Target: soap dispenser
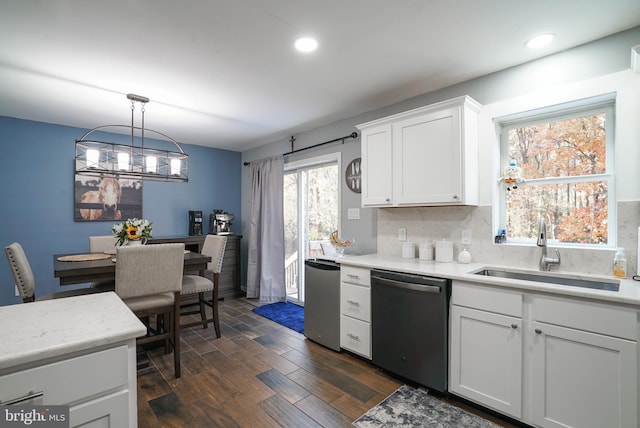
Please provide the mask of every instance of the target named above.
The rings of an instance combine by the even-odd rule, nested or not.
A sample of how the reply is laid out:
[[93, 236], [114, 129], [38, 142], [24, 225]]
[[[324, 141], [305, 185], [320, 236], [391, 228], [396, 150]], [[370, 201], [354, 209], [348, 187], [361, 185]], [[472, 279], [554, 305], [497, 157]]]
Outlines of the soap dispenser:
[[624, 248], [619, 247], [614, 257], [613, 262], [613, 273], [615, 277], [620, 278], [626, 278], [627, 264], [625, 255]]

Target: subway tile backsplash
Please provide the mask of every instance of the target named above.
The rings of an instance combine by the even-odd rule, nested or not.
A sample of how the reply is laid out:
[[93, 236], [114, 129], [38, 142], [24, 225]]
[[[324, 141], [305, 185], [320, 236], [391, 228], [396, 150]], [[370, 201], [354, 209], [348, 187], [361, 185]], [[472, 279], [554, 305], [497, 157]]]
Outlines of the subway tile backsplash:
[[[472, 235], [471, 245], [465, 246], [472, 256], [472, 262], [537, 269], [541, 251], [536, 245], [494, 244], [495, 231], [492, 226], [492, 206], [457, 206], [449, 207], [379, 208], [377, 218], [377, 250], [379, 254], [400, 256], [402, 251], [402, 242], [398, 240], [398, 229], [402, 227], [407, 229], [407, 240], [415, 243], [417, 248], [421, 242], [446, 239], [454, 242], [454, 259], [457, 260], [457, 255], [462, 249], [462, 230], [470, 228]], [[616, 248], [581, 249], [560, 247], [562, 259], [559, 271], [607, 275], [612, 275], [612, 262]], [[629, 277], [637, 272], [638, 236], [638, 226], [640, 226], [640, 201], [618, 202], [618, 246], [625, 248]]]

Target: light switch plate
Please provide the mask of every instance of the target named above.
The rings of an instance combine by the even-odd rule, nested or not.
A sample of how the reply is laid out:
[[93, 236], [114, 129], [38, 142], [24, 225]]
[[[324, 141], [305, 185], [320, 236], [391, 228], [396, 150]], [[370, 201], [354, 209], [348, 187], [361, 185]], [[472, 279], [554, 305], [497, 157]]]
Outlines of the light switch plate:
[[472, 233], [471, 229], [464, 229], [462, 230], [462, 234], [461, 243], [464, 245], [471, 245], [472, 237]]
[[398, 239], [401, 241], [406, 241], [407, 237], [406, 232], [406, 228], [399, 228], [398, 233]]
[[360, 209], [358, 208], [349, 208], [348, 211], [348, 219], [351, 220], [356, 220], [360, 219]]

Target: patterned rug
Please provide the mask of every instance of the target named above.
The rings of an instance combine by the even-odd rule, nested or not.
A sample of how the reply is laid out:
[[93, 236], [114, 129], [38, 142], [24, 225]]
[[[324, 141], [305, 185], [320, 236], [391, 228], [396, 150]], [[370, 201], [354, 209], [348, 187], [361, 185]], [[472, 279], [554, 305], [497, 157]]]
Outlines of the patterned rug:
[[304, 333], [304, 307], [288, 302], [277, 302], [275, 303], [269, 304], [254, 308], [252, 311], [275, 322], [300, 333]]
[[428, 427], [447, 428], [451, 427], [462, 428], [500, 428], [496, 424], [429, 396], [426, 390], [416, 389], [403, 385], [379, 404], [368, 411], [354, 422], [354, 426], [359, 428], [380, 427], [390, 428], [405, 427]]

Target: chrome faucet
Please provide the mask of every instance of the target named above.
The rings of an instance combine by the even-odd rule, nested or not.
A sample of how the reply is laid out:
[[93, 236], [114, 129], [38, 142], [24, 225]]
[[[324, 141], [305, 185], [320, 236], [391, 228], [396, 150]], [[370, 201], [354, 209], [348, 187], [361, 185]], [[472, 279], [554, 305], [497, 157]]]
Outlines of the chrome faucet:
[[537, 242], [537, 246], [541, 247], [542, 251], [541, 258], [539, 264], [539, 269], [542, 271], [549, 271], [552, 265], [560, 265], [561, 261], [559, 250], [555, 249], [556, 254], [555, 258], [547, 256], [547, 247], [546, 226], [546, 222], [543, 216], [540, 220], [538, 236]]

